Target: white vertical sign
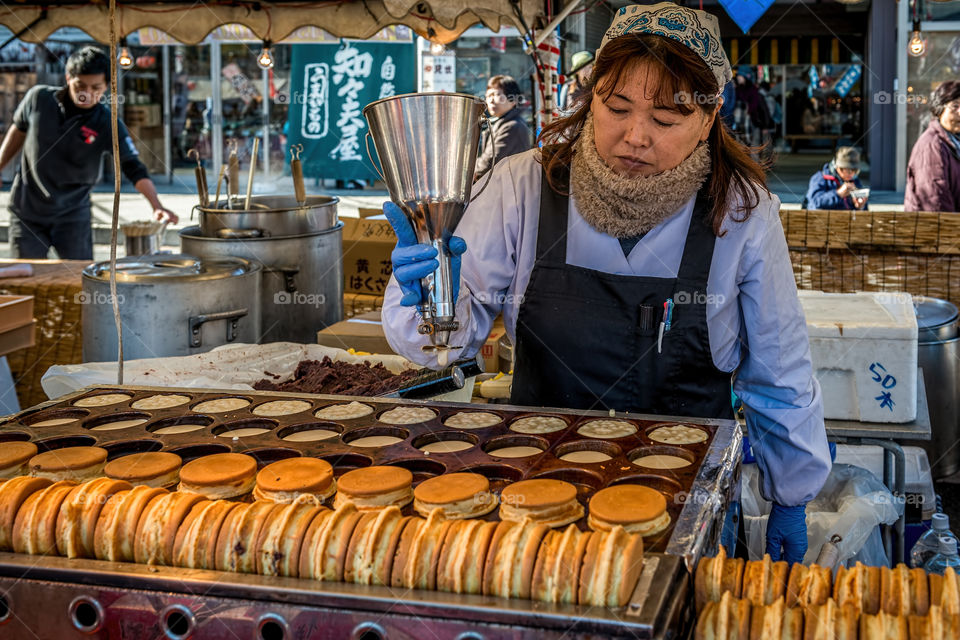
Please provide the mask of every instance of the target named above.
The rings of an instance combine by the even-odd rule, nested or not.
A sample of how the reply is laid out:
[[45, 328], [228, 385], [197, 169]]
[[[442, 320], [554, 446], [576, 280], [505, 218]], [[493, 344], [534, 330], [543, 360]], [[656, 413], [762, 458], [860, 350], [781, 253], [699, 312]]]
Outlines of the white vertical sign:
[[424, 54], [422, 58], [421, 77], [423, 91], [442, 92], [456, 92], [456, 59], [454, 55], [432, 55]]

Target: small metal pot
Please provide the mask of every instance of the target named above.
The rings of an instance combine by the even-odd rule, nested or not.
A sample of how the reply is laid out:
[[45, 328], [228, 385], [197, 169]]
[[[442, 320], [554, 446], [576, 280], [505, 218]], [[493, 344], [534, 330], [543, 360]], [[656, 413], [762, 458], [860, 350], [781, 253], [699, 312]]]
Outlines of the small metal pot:
[[244, 198], [222, 200], [207, 207], [197, 207], [201, 235], [213, 238], [236, 239], [264, 237], [278, 237], [295, 236], [328, 230], [337, 224], [337, 204], [340, 198], [329, 196], [308, 196], [301, 207], [293, 196], [273, 195], [253, 196], [250, 209], [243, 209]]

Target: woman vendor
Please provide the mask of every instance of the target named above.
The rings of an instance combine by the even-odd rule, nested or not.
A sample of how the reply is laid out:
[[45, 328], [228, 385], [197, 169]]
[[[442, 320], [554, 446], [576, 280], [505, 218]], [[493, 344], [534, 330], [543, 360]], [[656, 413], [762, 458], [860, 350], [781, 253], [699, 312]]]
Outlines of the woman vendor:
[[[732, 76], [713, 15], [666, 3], [621, 8], [602, 41], [588, 87], [590, 94], [573, 114], [546, 127], [541, 136], [544, 147], [519, 154], [495, 165], [489, 186], [470, 205], [449, 246], [461, 271], [456, 314], [461, 326], [449, 342], [464, 347], [450, 358], [476, 354], [500, 312], [516, 349], [512, 404], [731, 419], [730, 388], [743, 400], [750, 439], [761, 471], [761, 494], [773, 503], [765, 546], [775, 560], [801, 561], [807, 546], [804, 506], [819, 492], [831, 465], [823, 419], [821, 391], [812, 373], [807, 331], [778, 214], [779, 200], [767, 191], [763, 171], [717, 119], [721, 90]], [[434, 248], [419, 244], [399, 208], [388, 202], [383, 209], [399, 235], [382, 316], [387, 336], [395, 351], [423, 365], [437, 367], [436, 354], [421, 351], [428, 339], [418, 334], [415, 306], [421, 295], [419, 280], [437, 268]]]

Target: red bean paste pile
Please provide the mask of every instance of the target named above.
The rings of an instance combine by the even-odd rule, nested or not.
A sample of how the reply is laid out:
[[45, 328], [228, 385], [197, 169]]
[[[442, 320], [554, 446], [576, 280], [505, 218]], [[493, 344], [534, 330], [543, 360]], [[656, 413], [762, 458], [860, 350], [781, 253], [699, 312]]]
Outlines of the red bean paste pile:
[[[393, 373], [381, 364], [370, 365], [365, 363], [353, 364], [332, 360], [327, 356], [322, 361], [304, 360], [299, 363], [292, 379], [280, 383], [264, 378], [253, 385], [256, 390], [362, 396], [376, 396], [395, 391], [418, 375], [416, 370], [408, 370], [398, 374]], [[277, 378], [268, 372], [263, 373]]]

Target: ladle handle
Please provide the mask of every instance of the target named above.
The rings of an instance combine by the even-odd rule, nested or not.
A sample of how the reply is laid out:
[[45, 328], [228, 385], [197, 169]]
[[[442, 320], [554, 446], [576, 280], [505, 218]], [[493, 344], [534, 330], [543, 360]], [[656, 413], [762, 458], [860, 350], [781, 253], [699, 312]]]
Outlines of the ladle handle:
[[378, 164], [373, 158], [370, 152], [369, 146], [369, 142], [372, 134], [368, 131], [365, 135], [365, 144], [367, 155], [370, 160], [372, 165], [384, 183], [386, 183], [386, 179], [383, 174], [381, 169]]
[[301, 205], [306, 201], [306, 196], [303, 171], [300, 158], [291, 159], [291, 173], [292, 173], [296, 202]]

